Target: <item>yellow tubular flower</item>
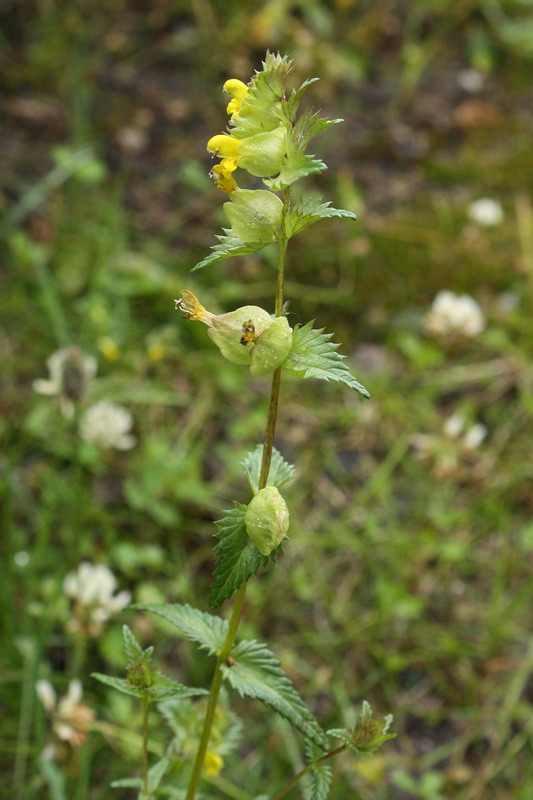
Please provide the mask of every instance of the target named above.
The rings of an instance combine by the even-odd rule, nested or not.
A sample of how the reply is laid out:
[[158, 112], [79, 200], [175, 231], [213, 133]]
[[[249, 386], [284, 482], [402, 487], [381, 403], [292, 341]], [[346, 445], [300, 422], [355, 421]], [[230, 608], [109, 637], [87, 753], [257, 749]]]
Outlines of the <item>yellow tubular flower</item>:
[[244, 99], [248, 93], [248, 86], [238, 79], [228, 79], [223, 86], [223, 90], [232, 97], [232, 98], [227, 107], [227, 113], [231, 115], [233, 119], [238, 118], [241, 106]]
[[222, 161], [211, 170], [210, 175], [214, 180], [215, 186], [229, 194], [239, 188], [232, 174], [237, 168], [237, 164], [234, 158], [223, 158]]
[[207, 149], [210, 154], [223, 158], [227, 158], [238, 159], [239, 155], [239, 150], [240, 140], [226, 134], [219, 134], [212, 137], [207, 144]]
[[180, 310], [185, 318], [195, 321], [201, 321], [210, 326], [215, 315], [205, 309], [193, 293], [188, 290], [182, 290], [180, 293], [180, 299], [174, 301], [176, 310]]

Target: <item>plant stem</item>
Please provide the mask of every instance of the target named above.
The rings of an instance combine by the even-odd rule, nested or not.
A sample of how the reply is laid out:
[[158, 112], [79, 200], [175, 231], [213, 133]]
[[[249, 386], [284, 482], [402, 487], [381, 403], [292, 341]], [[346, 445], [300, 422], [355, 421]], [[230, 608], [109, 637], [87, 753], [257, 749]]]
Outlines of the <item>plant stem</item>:
[[148, 716], [150, 699], [147, 693], [143, 693], [143, 698], [143, 790], [146, 795], [148, 795], [149, 786], [148, 785]]
[[288, 783], [271, 799], [273, 800], [281, 800], [298, 782], [302, 777], [316, 767], [334, 757], [344, 750], [346, 745], [342, 744], [337, 748], [327, 753], [310, 763], [304, 768], [290, 779]]
[[[185, 800], [194, 800], [201, 775], [213, 724], [222, 682], [222, 672], [220, 668], [227, 660], [231, 653], [240, 621], [248, 582], [244, 582], [237, 591], [234, 605], [230, 619], [227, 634], [217, 659], [209, 694], [202, 732], [191, 775]], [[281, 367], [273, 372], [270, 401], [266, 425], [259, 485], [260, 489], [266, 487], [271, 462], [273, 443], [276, 425], [281, 375]], [[275, 305], [275, 316], [281, 316], [283, 311], [283, 287], [285, 259], [288, 241], [284, 235], [279, 241], [279, 253]], [[281, 230], [284, 231], [284, 220], [290, 204], [290, 188], [285, 193]]]

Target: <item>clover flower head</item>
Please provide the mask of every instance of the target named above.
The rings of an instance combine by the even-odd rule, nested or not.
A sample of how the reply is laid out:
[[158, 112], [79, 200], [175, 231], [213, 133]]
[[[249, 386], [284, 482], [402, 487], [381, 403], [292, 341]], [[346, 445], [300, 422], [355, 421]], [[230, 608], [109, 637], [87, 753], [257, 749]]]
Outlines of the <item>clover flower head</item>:
[[90, 406], [84, 413], [80, 423], [80, 435], [87, 442], [102, 448], [112, 448], [120, 450], [129, 450], [136, 444], [136, 439], [130, 432], [133, 425], [133, 417], [127, 409], [104, 400]]
[[88, 562], [82, 562], [76, 572], [72, 572], [67, 575], [63, 583], [63, 589], [66, 595], [74, 600], [74, 617], [69, 624], [69, 629], [74, 632], [83, 632], [90, 636], [98, 635], [107, 621], [128, 605], [131, 599], [131, 595], [127, 590], [114, 594], [117, 584], [116, 577], [106, 565], [95, 565]]
[[54, 688], [48, 680], [38, 680], [36, 684], [36, 692], [52, 722], [52, 730], [59, 740], [67, 743], [73, 748], [78, 748], [86, 742], [91, 724], [95, 718], [95, 712], [82, 702], [82, 686], [78, 680], [72, 680], [69, 684], [67, 694], [58, 700]]
[[473, 338], [482, 332], [485, 327], [485, 321], [483, 313], [478, 303], [471, 297], [467, 295], [457, 295], [447, 290], [438, 292], [433, 302], [431, 309], [425, 318], [425, 327], [428, 332], [438, 338], [451, 338], [456, 337]]
[[482, 423], [476, 423], [470, 427], [467, 426], [467, 420], [463, 414], [455, 412], [446, 419], [442, 425], [441, 432], [424, 434], [420, 433], [414, 434], [411, 438], [411, 442], [414, 448], [414, 456], [417, 460], [429, 463], [433, 474], [439, 478], [463, 478], [466, 470], [476, 466], [476, 462], [479, 458], [476, 453], [487, 434], [487, 429]]
[[474, 222], [483, 227], [488, 227], [500, 224], [503, 220], [504, 215], [502, 207], [499, 201], [489, 198], [480, 198], [469, 205], [467, 210], [469, 218]]
[[49, 374], [49, 379], [36, 379], [33, 383], [34, 390], [41, 394], [58, 397], [62, 414], [67, 418], [73, 418], [75, 407], [84, 397], [90, 383], [97, 373], [97, 363], [94, 357], [86, 353], [76, 346], [70, 346], [56, 351], [47, 359]]

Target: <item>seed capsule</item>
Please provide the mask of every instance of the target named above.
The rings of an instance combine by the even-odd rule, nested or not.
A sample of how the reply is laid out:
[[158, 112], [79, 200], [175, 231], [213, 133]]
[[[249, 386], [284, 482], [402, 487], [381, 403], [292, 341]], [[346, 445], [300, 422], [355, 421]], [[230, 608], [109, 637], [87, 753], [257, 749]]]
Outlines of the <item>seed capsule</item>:
[[289, 526], [289, 511], [285, 501], [277, 488], [273, 486], [267, 486], [259, 491], [250, 502], [245, 513], [245, 524], [248, 535], [261, 554], [267, 556], [280, 544], [287, 534]]
[[250, 370], [252, 375], [257, 376], [270, 374], [286, 359], [292, 344], [292, 331], [285, 317], [278, 317], [273, 320], [268, 328], [255, 339], [255, 346], [250, 350], [251, 365]]

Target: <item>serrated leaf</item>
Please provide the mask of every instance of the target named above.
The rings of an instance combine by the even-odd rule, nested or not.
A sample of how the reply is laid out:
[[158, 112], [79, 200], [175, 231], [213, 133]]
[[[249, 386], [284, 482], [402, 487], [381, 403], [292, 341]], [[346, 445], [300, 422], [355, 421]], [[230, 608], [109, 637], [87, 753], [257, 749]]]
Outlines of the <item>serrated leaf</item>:
[[155, 681], [152, 686], [143, 688], [134, 686], [126, 679], [99, 673], [92, 673], [92, 677], [124, 694], [138, 698], [142, 698], [147, 696], [153, 701], [157, 701], [177, 696], [184, 698], [204, 695], [208, 692], [204, 689], [188, 687], [177, 682], [157, 672]]
[[144, 657], [150, 659], [153, 653], [153, 646], [146, 651], [141, 647], [134, 635], [127, 625], [123, 625], [122, 630], [124, 650], [128, 663], [133, 663]]
[[[327, 800], [332, 780], [332, 771], [329, 761], [315, 766], [306, 777], [307, 779], [304, 785], [304, 792], [306, 800]], [[306, 753], [309, 763], [323, 755], [322, 751], [311, 742], [306, 741]]]
[[267, 52], [262, 71], [257, 71], [249, 85], [248, 94], [244, 97], [240, 107], [238, 117], [233, 119], [231, 132], [237, 138], [244, 138], [274, 129], [284, 122], [288, 122], [284, 106], [281, 101], [285, 93], [285, 88], [288, 76], [292, 68], [292, 60], [287, 57]]
[[294, 205], [285, 221], [285, 228], [286, 234], [289, 238], [310, 225], [322, 219], [335, 217], [342, 218], [356, 219], [356, 215], [352, 212], [344, 209], [337, 209], [330, 206], [330, 201], [322, 204], [318, 199], [312, 198], [308, 198]]
[[294, 119], [302, 98], [304, 94], [311, 85], [319, 80], [319, 78], [315, 77], [314, 78], [306, 79], [298, 89], [294, 90], [288, 99], [286, 104], [288, 116], [290, 120]]
[[289, 153], [279, 175], [273, 178], [263, 180], [264, 184], [273, 191], [280, 191], [285, 189], [301, 178], [320, 172], [327, 169], [327, 165], [321, 160], [298, 151], [294, 153]]
[[307, 109], [298, 120], [294, 128], [294, 138], [298, 146], [299, 150], [303, 151], [311, 139], [330, 126], [338, 124], [345, 120], [339, 118], [335, 119], [322, 118], [318, 116], [318, 112], [315, 112], [311, 109]]
[[368, 390], [354, 378], [344, 362], [344, 357], [336, 352], [339, 345], [331, 342], [332, 334], [325, 334], [322, 329], [314, 329], [312, 321], [303, 326], [297, 325], [294, 330], [291, 350], [283, 364], [283, 368], [293, 375], [302, 378], [316, 378], [328, 381], [331, 380], [342, 383], [358, 392], [366, 398], [370, 397]]
[[211, 247], [212, 252], [193, 267], [191, 271], [195, 271], [211, 264], [230, 257], [244, 255], [256, 252], [266, 247], [269, 242], [245, 242], [231, 234], [231, 229], [223, 229], [227, 235], [221, 235], [217, 236], [220, 243]]
[[[276, 448], [273, 448], [271, 462], [267, 481], [267, 485], [274, 486], [279, 489], [287, 482], [295, 477], [296, 470], [293, 465], [289, 464], [282, 456]], [[263, 451], [263, 445], [261, 444], [247, 454], [241, 464], [254, 494], [258, 492], [262, 461]]]
[[324, 733], [282, 669], [279, 660], [264, 644], [246, 640], [241, 642], [233, 649], [231, 654], [233, 661], [231, 666], [222, 663], [221, 668], [224, 679], [243, 697], [249, 697], [260, 701], [287, 720], [305, 736], [323, 750], [326, 749], [326, 741]]
[[218, 530], [215, 536], [219, 541], [215, 548], [217, 559], [217, 564], [208, 598], [209, 605], [213, 608], [217, 608], [237, 590], [240, 585], [261, 568], [266, 566], [276, 551], [269, 556], [262, 556], [248, 536], [244, 520], [247, 506], [236, 504], [234, 508], [225, 512], [223, 518], [217, 522]]
[[199, 644], [201, 649], [205, 649], [211, 654], [218, 654], [227, 634], [228, 622], [218, 617], [191, 607], [187, 604], [160, 605], [152, 604], [135, 604], [133, 608], [155, 614], [167, 621], [179, 630], [183, 635]]

